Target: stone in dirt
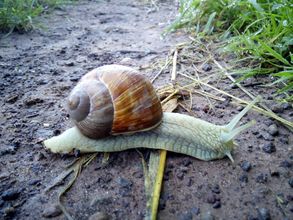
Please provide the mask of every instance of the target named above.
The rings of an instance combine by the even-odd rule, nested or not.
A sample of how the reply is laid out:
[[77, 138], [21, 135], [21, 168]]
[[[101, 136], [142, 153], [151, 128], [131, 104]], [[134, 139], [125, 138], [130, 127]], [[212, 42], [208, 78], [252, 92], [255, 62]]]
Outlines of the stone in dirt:
[[270, 154], [276, 151], [276, 149], [275, 145], [271, 142], [269, 143], [267, 143], [262, 146], [262, 150], [266, 153], [269, 153]]
[[24, 100], [24, 104], [29, 107], [35, 105], [39, 103], [43, 103], [45, 101], [41, 98], [39, 97], [35, 97], [31, 96], [33, 97], [28, 97], [28, 98]]
[[53, 218], [58, 216], [62, 214], [62, 212], [60, 208], [57, 204], [49, 204], [46, 208], [45, 206], [44, 212], [43, 210], [42, 216], [46, 218]]
[[4, 201], [15, 200], [19, 197], [20, 193], [20, 191], [16, 189], [10, 189], [8, 190], [3, 192], [1, 198], [2, 196], [2, 198]]
[[247, 183], [248, 182], [248, 178], [247, 174], [244, 174], [240, 176], [239, 179], [240, 182]]
[[202, 70], [207, 71], [205, 72], [212, 70], [212, 66], [210, 64], [206, 63], [202, 66]]
[[265, 208], [262, 208], [258, 209], [258, 219], [261, 220], [270, 220], [271, 218], [269, 210]]
[[245, 171], [248, 172], [251, 168], [251, 163], [248, 161], [243, 161], [240, 166], [244, 172]]
[[96, 212], [96, 213], [90, 216], [88, 220], [110, 220], [111, 218], [110, 216], [105, 213], [101, 212]]
[[292, 166], [292, 162], [288, 161], [289, 160], [285, 160], [280, 163], [280, 167], [287, 168], [291, 168]]
[[267, 174], [262, 173], [260, 174], [256, 177], [256, 182], [260, 183], [264, 183], [263, 184], [267, 182], [268, 180]]
[[279, 132], [278, 128], [276, 124], [273, 124], [269, 126], [268, 129], [268, 133], [273, 136], [277, 136], [279, 133]]
[[221, 208], [221, 201], [217, 201], [213, 204], [213, 208], [216, 209]]

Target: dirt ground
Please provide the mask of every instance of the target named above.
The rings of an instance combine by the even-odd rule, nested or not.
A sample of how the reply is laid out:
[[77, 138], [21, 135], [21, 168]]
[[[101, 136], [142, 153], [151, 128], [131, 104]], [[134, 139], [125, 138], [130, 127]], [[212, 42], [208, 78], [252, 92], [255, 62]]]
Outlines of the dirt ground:
[[[44, 191], [75, 157], [47, 152], [42, 145], [42, 140], [57, 134], [72, 126], [64, 107], [66, 97], [81, 76], [91, 69], [102, 65], [116, 63], [140, 67], [153, 63], [160, 59], [164, 60], [172, 46], [187, 39], [186, 35], [179, 33], [172, 34], [163, 39], [161, 33], [176, 13], [176, 3], [169, 1], [158, 2], [159, 11], [153, 6], [140, 1], [110, 0], [106, 1], [87, 1], [55, 10], [51, 15], [44, 15], [42, 23], [45, 28], [24, 34], [14, 33], [0, 41], [0, 103], [1, 107], [0, 136], [0, 219], [42, 219], [47, 218], [66, 219], [56, 206], [60, 185], [48, 192]], [[163, 186], [158, 215], [159, 219], [260, 219], [293, 219], [293, 169], [292, 134], [278, 122], [250, 111], [242, 121], [256, 120], [257, 124], [235, 138], [239, 145], [234, 154], [234, 165], [228, 159], [206, 162], [186, 156], [173, 153], [168, 153]], [[140, 156], [135, 149], [111, 154], [107, 165], [103, 167], [101, 154], [83, 171], [72, 188], [66, 195], [63, 203], [75, 219], [100, 219], [97, 215], [109, 214], [109, 219], [144, 219], [146, 203], [143, 170]], [[227, 103], [216, 103], [214, 113], [204, 111], [205, 103], [198, 101], [192, 109], [200, 117], [213, 123], [222, 124], [228, 123], [241, 109]], [[270, 99], [275, 112], [292, 122], [292, 106], [276, 104]], [[237, 90], [228, 80], [220, 85], [225, 90], [237, 94]], [[251, 86], [269, 100], [271, 91], [266, 88]], [[167, 83], [170, 74], [159, 76], [154, 86]], [[141, 71], [151, 79], [158, 71]], [[147, 160], [150, 151], [143, 148], [141, 151]]]

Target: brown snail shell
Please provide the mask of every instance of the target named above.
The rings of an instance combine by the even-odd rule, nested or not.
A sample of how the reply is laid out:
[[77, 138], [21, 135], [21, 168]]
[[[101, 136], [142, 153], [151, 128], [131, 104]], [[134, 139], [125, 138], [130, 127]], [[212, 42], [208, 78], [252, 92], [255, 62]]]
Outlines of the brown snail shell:
[[125, 133], [132, 133], [151, 129], [159, 125], [162, 119], [163, 114], [160, 102], [150, 81], [143, 76], [137, 71], [129, 67], [118, 65], [107, 65], [95, 69], [83, 76], [77, 85], [72, 91], [68, 99], [68, 107], [70, 116], [83, 134], [91, 138], [98, 138]]

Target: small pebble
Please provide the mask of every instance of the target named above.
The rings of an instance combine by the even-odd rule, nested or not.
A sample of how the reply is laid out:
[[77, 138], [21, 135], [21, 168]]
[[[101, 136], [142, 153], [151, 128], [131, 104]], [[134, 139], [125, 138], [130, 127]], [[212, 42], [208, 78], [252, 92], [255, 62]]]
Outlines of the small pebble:
[[180, 171], [176, 173], [176, 177], [180, 180], [183, 180], [184, 178], [184, 174], [185, 176], [184, 172]]
[[280, 172], [277, 170], [271, 170], [270, 173], [271, 176], [274, 177], [279, 177], [280, 176]]
[[213, 208], [216, 209], [221, 208], [221, 202], [220, 201], [216, 201], [213, 205]]
[[39, 103], [43, 103], [45, 101], [41, 98], [32, 96], [33, 97], [28, 97], [28, 98], [24, 100], [24, 104], [29, 107], [35, 105]]
[[58, 52], [61, 54], [65, 54], [66, 53], [66, 49], [68, 48], [64, 47]]
[[14, 145], [10, 145], [8, 146], [7, 146], [0, 150], [0, 156], [3, 156], [8, 154], [12, 154], [12, 155], [16, 153], [17, 149]]
[[275, 136], [279, 134], [279, 132], [278, 128], [276, 124], [273, 124], [269, 126], [268, 129], [268, 133], [273, 136]]
[[272, 135], [270, 133], [266, 132], [262, 132], [261, 135], [264, 139], [265, 140], [269, 141], [273, 141], [274, 139]]
[[73, 61], [69, 61], [65, 63], [65, 65], [71, 67], [75, 65]]
[[262, 150], [266, 153], [269, 153], [270, 154], [276, 151], [275, 145], [271, 142], [269, 143], [267, 143], [262, 146]]
[[287, 102], [286, 103], [282, 103], [281, 106], [284, 110], [288, 110], [292, 108], [292, 105]]
[[192, 165], [192, 160], [189, 158], [185, 158], [180, 162], [180, 166], [181, 164], [186, 167], [188, 167], [191, 163]]
[[191, 178], [188, 178], [187, 182], [187, 186], [190, 187], [194, 184], [194, 182], [193, 178], [189, 177]]
[[21, 193], [17, 190], [13, 189], [9, 189], [9, 190], [3, 192], [2, 195], [2, 199], [5, 201], [14, 200], [18, 198], [20, 194]]
[[206, 63], [202, 66], [202, 70], [207, 71], [208, 71], [212, 70], [212, 66], [210, 64]]
[[71, 76], [70, 79], [70, 81], [75, 82], [77, 82], [80, 78], [81, 77], [75, 76]]
[[59, 129], [55, 129], [53, 132], [54, 135], [56, 136], [61, 134], [61, 131]]
[[220, 194], [221, 190], [220, 192], [220, 188], [218, 184], [217, 184], [215, 185], [211, 188], [211, 189], [213, 193]]
[[258, 209], [258, 219], [261, 220], [270, 220], [271, 218], [269, 210], [265, 208], [262, 208]]
[[124, 178], [120, 178], [122, 177], [118, 178], [117, 184], [118, 183], [120, 187], [125, 188], [131, 188], [133, 184], [131, 181]]
[[191, 209], [191, 211], [194, 215], [198, 215], [200, 212], [200, 208], [194, 207]]
[[287, 200], [291, 202], [293, 201], [293, 195], [287, 195]]
[[14, 215], [15, 213], [15, 208], [10, 206], [8, 207], [6, 207], [3, 211], [5, 216], [10, 216], [10, 217]]
[[293, 188], [293, 177], [288, 180], [288, 184]]
[[291, 168], [292, 166], [292, 162], [288, 161], [289, 160], [285, 160], [280, 163], [280, 167], [287, 168]]
[[58, 216], [62, 214], [62, 212], [60, 208], [57, 204], [49, 204], [43, 211], [42, 216], [46, 218], [53, 218]]
[[248, 172], [251, 168], [251, 163], [248, 161], [243, 161], [240, 166], [244, 172], [245, 171]]
[[44, 85], [48, 84], [48, 80], [46, 79], [41, 79], [37, 81], [37, 84], [40, 85]]
[[38, 152], [35, 156], [35, 160], [40, 161], [47, 158], [45, 156], [42, 152]]
[[38, 184], [42, 181], [39, 179], [33, 179], [35, 180], [30, 180], [28, 183], [28, 184], [33, 186], [34, 185], [40, 185]]
[[259, 174], [256, 178], [256, 182], [261, 183], [266, 183], [268, 179], [267, 174], [264, 174], [263, 173]]
[[284, 144], [288, 144], [289, 142], [288, 137], [280, 137], [279, 139], [280, 143]]
[[248, 176], [245, 174], [244, 174], [239, 177], [239, 181], [242, 182], [247, 183], [248, 181]]
[[244, 108], [244, 106], [239, 106], [235, 109], [238, 111], [242, 111]]
[[105, 213], [101, 212], [98, 212], [94, 214], [89, 217], [88, 220], [110, 220], [111, 218], [110, 216]]
[[275, 113], [282, 113], [284, 110], [281, 105], [273, 105], [271, 108], [271, 110]]
[[254, 146], [250, 145], [248, 147], [248, 152], [251, 152], [249, 153], [253, 152], [253, 147]]
[[238, 87], [236, 83], [234, 83], [230, 85], [230, 88], [233, 89], [237, 89]]

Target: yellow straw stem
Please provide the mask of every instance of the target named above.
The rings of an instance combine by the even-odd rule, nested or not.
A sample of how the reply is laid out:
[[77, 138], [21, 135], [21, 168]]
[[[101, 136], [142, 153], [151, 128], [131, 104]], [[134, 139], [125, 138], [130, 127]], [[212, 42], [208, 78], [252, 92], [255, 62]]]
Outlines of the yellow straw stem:
[[152, 206], [151, 216], [151, 220], [156, 220], [158, 208], [160, 196], [161, 188], [163, 180], [164, 171], [166, 158], [167, 152], [166, 150], [160, 150], [160, 157], [159, 166], [155, 182], [153, 195]]

